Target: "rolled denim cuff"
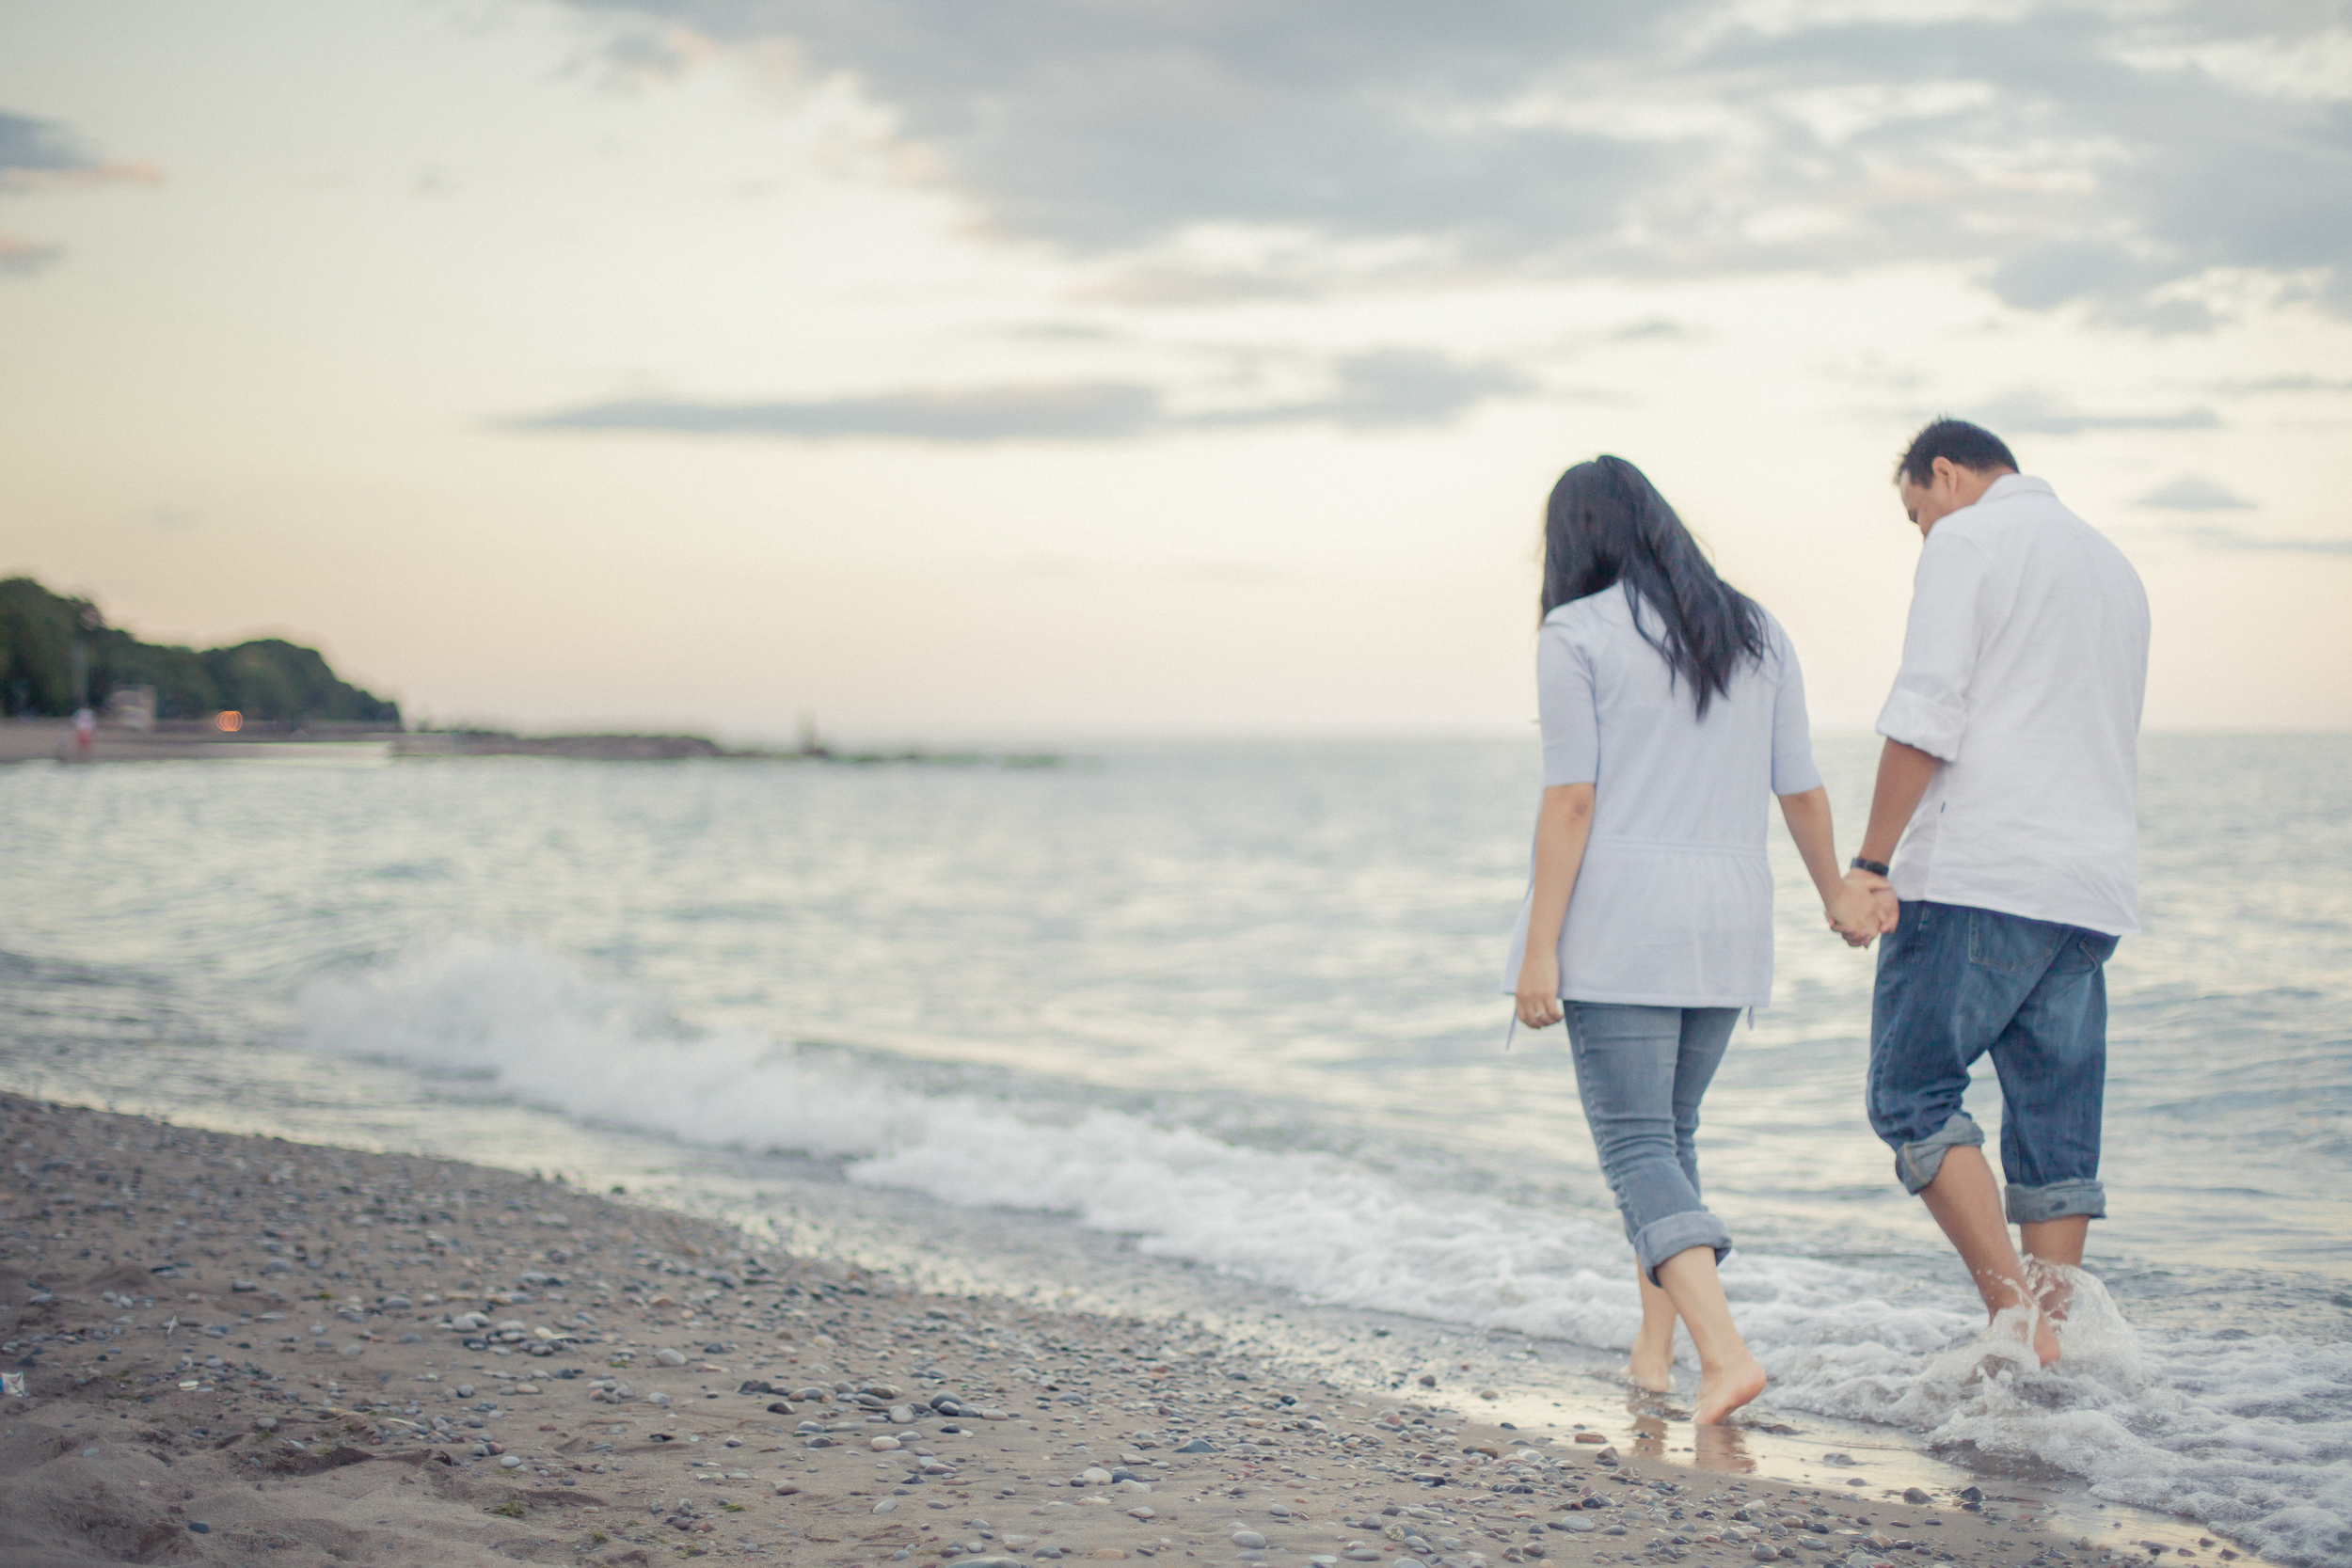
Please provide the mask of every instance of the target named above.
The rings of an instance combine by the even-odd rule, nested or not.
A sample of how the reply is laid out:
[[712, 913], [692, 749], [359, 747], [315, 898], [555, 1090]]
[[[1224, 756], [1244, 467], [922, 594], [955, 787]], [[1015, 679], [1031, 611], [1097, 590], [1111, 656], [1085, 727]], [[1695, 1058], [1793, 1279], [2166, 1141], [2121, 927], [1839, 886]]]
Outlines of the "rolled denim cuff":
[[2075, 1216], [2106, 1218], [2104, 1185], [2096, 1180], [2076, 1180], [2032, 1187], [2010, 1183], [2005, 1190], [2005, 1210], [2009, 1222], [2016, 1224], [2032, 1224]]
[[1642, 1227], [1632, 1239], [1637, 1259], [1645, 1277], [1663, 1288], [1657, 1276], [1658, 1265], [1694, 1246], [1710, 1246], [1719, 1266], [1732, 1248], [1727, 1227], [1712, 1213], [1703, 1209], [1669, 1214]]
[[1981, 1129], [1963, 1112], [1955, 1112], [1941, 1129], [1922, 1140], [1895, 1147], [1895, 1171], [1907, 1191], [1915, 1196], [1931, 1184], [1938, 1174], [1945, 1154], [1950, 1148], [1965, 1146], [1981, 1147], [1985, 1141]]

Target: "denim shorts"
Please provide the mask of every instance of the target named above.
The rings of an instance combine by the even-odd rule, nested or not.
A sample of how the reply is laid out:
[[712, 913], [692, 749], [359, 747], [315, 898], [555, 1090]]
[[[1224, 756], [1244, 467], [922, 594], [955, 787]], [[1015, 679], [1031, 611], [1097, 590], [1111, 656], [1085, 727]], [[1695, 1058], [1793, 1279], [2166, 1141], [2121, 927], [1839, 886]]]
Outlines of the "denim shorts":
[[1961, 1107], [1974, 1062], [1990, 1053], [2003, 1093], [2001, 1153], [2009, 1220], [2018, 1224], [2106, 1213], [2099, 1166], [2106, 1059], [2105, 963], [2118, 945], [2115, 936], [1963, 905], [1903, 902], [1897, 928], [1883, 939], [1873, 1001], [1867, 1109], [1874, 1132], [1894, 1149], [1897, 1177], [1915, 1195], [1933, 1181], [1947, 1148], [1982, 1145], [1983, 1133]]

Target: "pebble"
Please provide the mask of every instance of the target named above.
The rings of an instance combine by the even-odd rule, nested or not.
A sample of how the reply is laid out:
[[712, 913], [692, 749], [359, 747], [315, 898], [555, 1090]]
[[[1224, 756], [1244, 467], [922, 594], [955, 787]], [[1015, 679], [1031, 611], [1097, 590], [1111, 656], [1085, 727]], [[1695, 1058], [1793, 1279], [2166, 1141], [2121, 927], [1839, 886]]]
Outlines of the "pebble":
[[1155, 1511], [1149, 1507], [1136, 1507], [1127, 1511], [1129, 1515], [1139, 1520], [1149, 1520], [1157, 1517]]
[[1913, 1486], [1906, 1489], [1902, 1495], [1904, 1503], [1915, 1505], [1925, 1505], [1931, 1501], [1930, 1494], [1920, 1487]]
[[499, 1464], [501, 1467], [511, 1469], [520, 1469], [525, 1462], [520, 1457], [511, 1454], [499, 1457]]
[[893, 1451], [901, 1449], [901, 1444], [898, 1438], [885, 1435], [878, 1435], [870, 1439], [869, 1446], [872, 1449], [879, 1451]]
[[1754, 1560], [1760, 1562], [1768, 1562], [1776, 1560], [1780, 1555], [1779, 1550], [1769, 1544], [1759, 1543], [1752, 1550], [1751, 1555]]
[[654, 1359], [660, 1364], [669, 1367], [684, 1367], [688, 1359], [684, 1354], [672, 1347], [660, 1347], [654, 1352]]
[[455, 1391], [460, 1398], [469, 1399], [473, 1398], [476, 1392], [476, 1386], [469, 1382], [458, 1386]]
[[1206, 1438], [1197, 1437], [1172, 1451], [1181, 1454], [1191, 1454], [1209, 1453], [1218, 1451]]
[[898, 1505], [897, 1498], [884, 1498], [876, 1503], [871, 1510], [872, 1513], [879, 1514], [894, 1512]]
[[1250, 1530], [1240, 1530], [1232, 1533], [1231, 1539], [1233, 1545], [1246, 1550], [1261, 1550], [1266, 1546], [1266, 1538], [1259, 1532]]
[[1081, 1483], [1089, 1485], [1107, 1485], [1113, 1479], [1108, 1471], [1097, 1466], [1090, 1466], [1080, 1473], [1078, 1480]]
[[211, 1528], [209, 1524], [201, 1522], [190, 1521], [187, 1528], [192, 1533], [205, 1534], [211, 1532]]

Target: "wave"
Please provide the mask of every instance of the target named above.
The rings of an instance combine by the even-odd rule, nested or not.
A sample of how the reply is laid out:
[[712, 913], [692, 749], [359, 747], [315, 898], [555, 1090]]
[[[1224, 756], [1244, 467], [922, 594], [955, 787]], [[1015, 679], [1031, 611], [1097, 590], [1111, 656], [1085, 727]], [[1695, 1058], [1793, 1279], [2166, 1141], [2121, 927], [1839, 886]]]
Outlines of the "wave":
[[[484, 1078], [512, 1099], [580, 1119], [707, 1146], [838, 1158], [851, 1181], [919, 1192], [946, 1204], [1050, 1212], [1134, 1239], [1144, 1253], [1202, 1264], [1325, 1303], [1549, 1337], [1605, 1350], [1629, 1346], [1639, 1315], [1629, 1253], [1617, 1227], [1592, 1215], [1412, 1183], [1336, 1153], [1237, 1147], [1186, 1125], [1163, 1125], [1122, 1111], [913, 1088], [875, 1066], [745, 1031], [696, 1033], [644, 991], [595, 979], [543, 952], [460, 939], [354, 978], [312, 983], [301, 1002], [308, 1038], [325, 1050]], [[1740, 1251], [1724, 1272], [1744, 1332], [1772, 1378], [1772, 1404], [1908, 1427], [1929, 1444], [2035, 1462], [2082, 1476], [2102, 1498], [2192, 1516], [2292, 1563], [2352, 1561], [2352, 1347], [2231, 1331], [2208, 1337], [2135, 1330], [2094, 1278], [2080, 1279], [2062, 1363], [2046, 1370], [2004, 1352], [1960, 1298], [1836, 1262]]]

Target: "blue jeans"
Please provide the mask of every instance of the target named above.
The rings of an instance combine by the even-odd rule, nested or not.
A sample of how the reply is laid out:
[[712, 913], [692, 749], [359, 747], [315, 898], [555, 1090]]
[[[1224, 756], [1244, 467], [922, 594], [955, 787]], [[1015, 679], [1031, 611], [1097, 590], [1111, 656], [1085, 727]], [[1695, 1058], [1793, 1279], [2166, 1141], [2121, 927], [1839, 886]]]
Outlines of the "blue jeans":
[[2003, 1091], [2002, 1158], [2009, 1220], [2033, 1224], [2069, 1216], [2105, 1217], [2105, 1191], [2098, 1179], [2106, 1061], [2104, 964], [2118, 945], [2113, 935], [1975, 908], [1917, 900], [1901, 904], [1899, 926], [1883, 939], [1873, 1001], [1867, 1108], [1873, 1130], [1894, 1149], [1897, 1176], [1914, 1195], [1931, 1183], [1949, 1147], [1983, 1145], [1983, 1132], [1961, 1107], [1974, 1062], [1990, 1053]]
[[1655, 1284], [1658, 1265], [1693, 1246], [1711, 1246], [1719, 1264], [1732, 1248], [1728, 1229], [1701, 1204], [1694, 1146], [1700, 1102], [1729, 1042], [1740, 1010], [1570, 1002], [1564, 1005], [1580, 1094], [1604, 1174], [1617, 1203], [1640, 1269]]

